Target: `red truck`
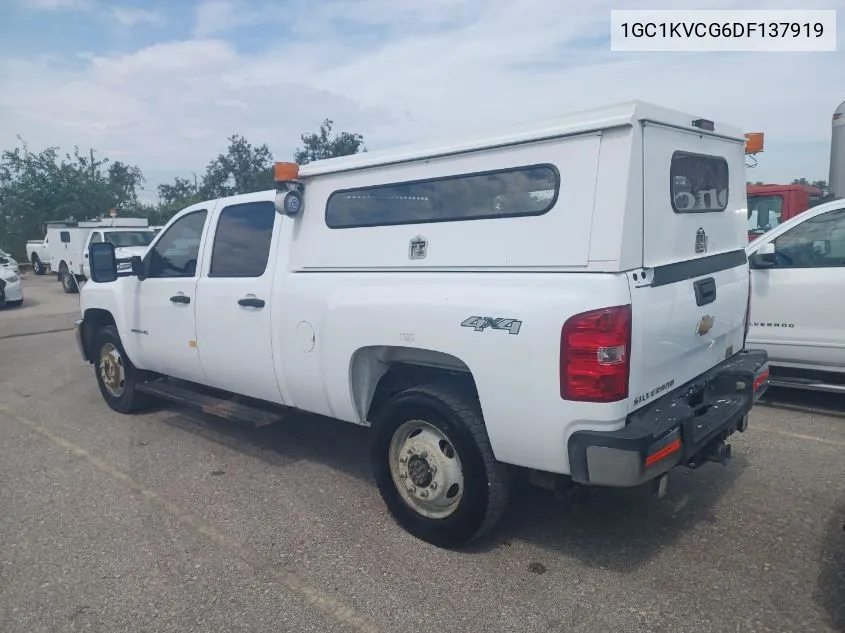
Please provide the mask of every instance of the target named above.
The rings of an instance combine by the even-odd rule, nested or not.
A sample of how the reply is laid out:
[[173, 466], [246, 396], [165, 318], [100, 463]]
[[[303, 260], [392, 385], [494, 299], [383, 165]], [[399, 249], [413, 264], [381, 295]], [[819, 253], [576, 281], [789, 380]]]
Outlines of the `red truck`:
[[824, 191], [812, 186], [803, 184], [791, 184], [787, 185], [773, 184], [747, 185], [748, 238], [749, 242], [783, 222], [818, 204], [824, 200]]

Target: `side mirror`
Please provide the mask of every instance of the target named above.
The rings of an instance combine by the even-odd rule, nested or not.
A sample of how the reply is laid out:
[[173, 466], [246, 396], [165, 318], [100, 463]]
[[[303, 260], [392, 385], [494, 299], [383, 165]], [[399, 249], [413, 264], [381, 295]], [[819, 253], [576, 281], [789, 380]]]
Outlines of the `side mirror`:
[[118, 276], [117, 271], [117, 265], [114, 245], [109, 242], [98, 242], [89, 245], [89, 260], [91, 280], [96, 283], [108, 283], [116, 280]]
[[812, 247], [815, 254], [823, 256], [829, 255], [832, 249], [830, 240], [825, 239], [823, 240], [814, 240]]
[[749, 256], [749, 262], [752, 268], [768, 268], [774, 266], [776, 262], [775, 250], [775, 246], [771, 241], [760, 246], [757, 251]]

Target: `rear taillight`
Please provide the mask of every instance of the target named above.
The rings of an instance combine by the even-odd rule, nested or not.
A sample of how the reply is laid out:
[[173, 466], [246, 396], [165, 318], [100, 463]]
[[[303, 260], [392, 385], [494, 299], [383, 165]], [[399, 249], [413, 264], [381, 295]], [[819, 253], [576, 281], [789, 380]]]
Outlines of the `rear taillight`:
[[605, 308], [576, 315], [567, 320], [562, 328], [560, 347], [560, 392], [563, 399], [576, 401], [599, 402], [614, 402], [627, 398], [630, 368], [631, 326], [631, 305]]
[[749, 269], [748, 284], [748, 293], [746, 309], [745, 318], [745, 325], [743, 343], [744, 348], [750, 328], [750, 308], [751, 304], [752, 284], [750, 271]]

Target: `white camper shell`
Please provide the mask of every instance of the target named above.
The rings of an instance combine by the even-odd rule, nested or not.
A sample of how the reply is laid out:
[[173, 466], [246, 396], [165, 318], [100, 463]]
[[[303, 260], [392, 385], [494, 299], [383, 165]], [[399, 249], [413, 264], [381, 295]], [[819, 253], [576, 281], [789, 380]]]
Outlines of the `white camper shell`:
[[[278, 189], [197, 203], [175, 215], [129, 272], [120, 272], [108, 245], [91, 247], [98, 262], [82, 292], [76, 335], [83, 358], [93, 363], [104, 400], [117, 411], [132, 412], [152, 395], [212, 409], [232, 418], [266, 422], [268, 413], [293, 408], [373, 427], [373, 469], [386, 504], [399, 523], [418, 537], [442, 545], [466, 542], [491, 528], [503, 512], [513, 469], [585, 485], [632, 486], [663, 478], [672, 467], [725, 458], [727, 436], [746, 429], [748, 410], [767, 384], [766, 353], [745, 350], [749, 289], [746, 237], [744, 136], [737, 128], [635, 101], [458, 142], [360, 154], [296, 166], [282, 164], [278, 174], [292, 174]], [[221, 392], [240, 397], [220, 406]]]

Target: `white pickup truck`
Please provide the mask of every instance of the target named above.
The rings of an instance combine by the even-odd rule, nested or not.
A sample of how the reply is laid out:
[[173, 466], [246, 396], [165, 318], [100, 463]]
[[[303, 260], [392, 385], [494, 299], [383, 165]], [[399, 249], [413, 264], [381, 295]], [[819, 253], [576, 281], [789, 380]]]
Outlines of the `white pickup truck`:
[[114, 411], [132, 413], [154, 397], [176, 400], [231, 419], [267, 424], [289, 410], [300, 410], [372, 427], [372, 463], [379, 491], [396, 521], [415, 536], [440, 546], [459, 546], [493, 528], [506, 506], [513, 474], [527, 472], [531, 481], [553, 485], [636, 486], [650, 481], [662, 495], [668, 471], [678, 465], [693, 467], [729, 457], [728, 435], [746, 430], [748, 412], [768, 383], [766, 352], [745, 349], [750, 276], [746, 255], [744, 137], [738, 129], [635, 101], [464, 141], [349, 156], [306, 164], [277, 163], [278, 189], [200, 202], [175, 214], [142, 258], [116, 259], [111, 243], [91, 246], [92, 278], [82, 289], [75, 335], [83, 359], [91, 363], [104, 400]]
[[839, 199], [818, 206], [794, 217], [761, 236], [747, 246], [752, 275], [751, 321], [748, 342], [766, 351], [771, 361], [771, 386], [806, 389], [845, 394], [845, 329], [841, 320], [845, 312], [845, 199]]
[[32, 265], [32, 269], [35, 274], [40, 276], [45, 274], [49, 266], [50, 259], [49, 248], [49, 238], [45, 236], [45, 238], [40, 240], [29, 240], [26, 244], [27, 260]]

